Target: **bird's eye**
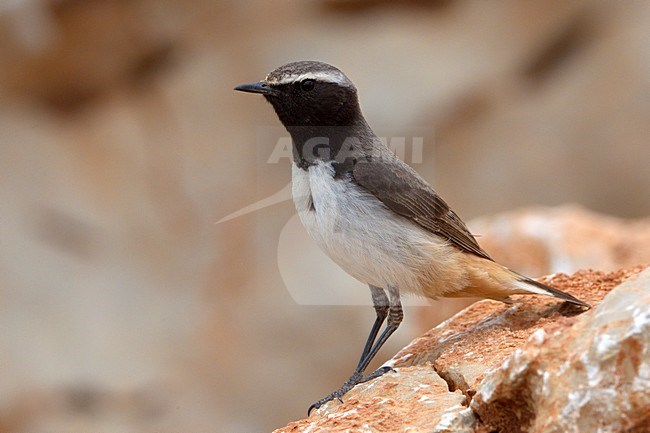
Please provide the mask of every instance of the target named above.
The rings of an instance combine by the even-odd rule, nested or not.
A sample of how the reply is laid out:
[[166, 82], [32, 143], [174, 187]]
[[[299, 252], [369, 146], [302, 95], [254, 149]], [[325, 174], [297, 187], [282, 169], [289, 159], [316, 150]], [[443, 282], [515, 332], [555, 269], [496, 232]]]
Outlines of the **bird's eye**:
[[306, 80], [301, 81], [300, 86], [301, 90], [306, 91], [311, 91], [315, 86], [315, 81], [310, 79], [306, 79]]

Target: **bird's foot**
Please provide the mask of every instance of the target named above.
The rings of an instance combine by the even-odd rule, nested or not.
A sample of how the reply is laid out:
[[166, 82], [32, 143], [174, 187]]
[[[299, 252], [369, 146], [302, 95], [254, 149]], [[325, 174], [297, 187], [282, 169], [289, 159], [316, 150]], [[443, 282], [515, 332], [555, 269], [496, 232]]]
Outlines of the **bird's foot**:
[[315, 409], [319, 409], [321, 406], [330, 401], [336, 399], [343, 403], [342, 396], [344, 395], [358, 384], [366, 382], [379, 377], [390, 371], [395, 371], [390, 367], [384, 366], [365, 376], [358, 372], [353, 373], [347, 381], [337, 390], [320, 400], [311, 405], [308, 410], [308, 415]]

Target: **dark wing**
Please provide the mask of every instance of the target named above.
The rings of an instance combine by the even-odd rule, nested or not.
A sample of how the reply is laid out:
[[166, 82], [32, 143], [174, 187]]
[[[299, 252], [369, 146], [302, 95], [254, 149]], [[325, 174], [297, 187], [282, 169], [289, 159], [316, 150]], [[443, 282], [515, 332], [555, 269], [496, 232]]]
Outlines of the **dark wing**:
[[395, 157], [388, 156], [381, 159], [369, 158], [357, 162], [352, 169], [352, 177], [355, 182], [366, 189], [376, 197], [386, 206], [396, 213], [411, 220], [427, 230], [447, 240], [460, 249], [486, 259], [492, 260], [489, 256], [479, 245], [464, 223], [423, 179], [410, 167]]

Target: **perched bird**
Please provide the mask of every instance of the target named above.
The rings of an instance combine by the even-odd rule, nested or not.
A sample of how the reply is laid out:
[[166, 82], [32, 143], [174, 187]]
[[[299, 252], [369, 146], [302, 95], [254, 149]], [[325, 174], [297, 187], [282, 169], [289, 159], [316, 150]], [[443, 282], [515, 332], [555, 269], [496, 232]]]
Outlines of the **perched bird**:
[[[355, 385], [379, 376], [390, 370], [387, 366], [364, 376], [367, 366], [403, 319], [400, 292], [407, 292], [433, 299], [440, 297], [481, 297], [507, 302], [512, 294], [538, 294], [552, 296], [580, 306], [590, 306], [569, 294], [521, 275], [495, 262], [479, 245], [464, 223], [439, 195], [410, 167], [395, 156], [374, 133], [363, 117], [354, 84], [336, 67], [318, 61], [301, 61], [284, 65], [269, 73], [264, 80], [235, 87], [238, 91], [262, 94], [271, 105], [293, 140], [292, 193], [298, 214], [307, 231], [325, 253], [352, 277], [369, 285], [376, 316], [358, 364], [349, 379], [339, 389], [312, 405], [309, 411], [335, 398], [339, 399]], [[385, 321], [387, 326], [378, 334]]]

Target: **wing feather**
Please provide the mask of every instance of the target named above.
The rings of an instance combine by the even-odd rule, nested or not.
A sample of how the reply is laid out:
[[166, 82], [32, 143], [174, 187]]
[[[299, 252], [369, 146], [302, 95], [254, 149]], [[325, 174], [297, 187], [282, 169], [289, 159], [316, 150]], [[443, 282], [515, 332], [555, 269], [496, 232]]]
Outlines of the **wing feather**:
[[409, 166], [397, 158], [384, 156], [383, 159], [370, 158], [357, 162], [352, 169], [352, 177], [355, 182], [370, 192], [386, 206], [396, 213], [413, 221], [428, 231], [446, 239], [460, 249], [486, 259], [492, 260], [489, 256], [479, 245], [464, 223], [439, 195]]

